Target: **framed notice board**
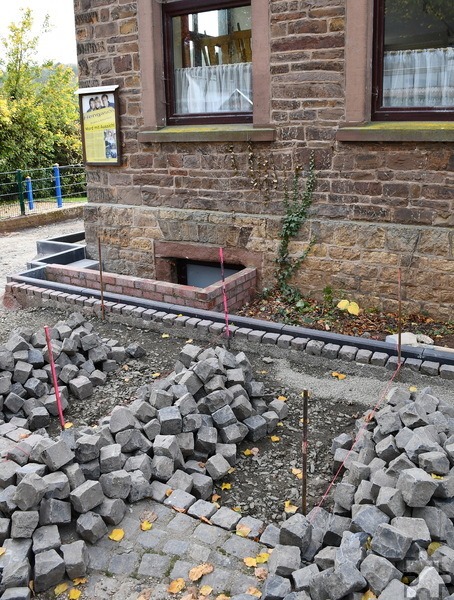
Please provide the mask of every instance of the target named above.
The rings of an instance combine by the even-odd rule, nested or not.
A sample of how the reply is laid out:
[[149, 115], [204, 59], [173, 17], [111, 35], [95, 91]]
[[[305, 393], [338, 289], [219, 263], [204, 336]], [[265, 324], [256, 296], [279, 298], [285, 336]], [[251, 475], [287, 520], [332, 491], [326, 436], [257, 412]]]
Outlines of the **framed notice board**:
[[119, 85], [89, 88], [82, 88], [78, 90], [80, 115], [84, 161], [88, 165], [120, 165], [121, 163], [118, 91]]

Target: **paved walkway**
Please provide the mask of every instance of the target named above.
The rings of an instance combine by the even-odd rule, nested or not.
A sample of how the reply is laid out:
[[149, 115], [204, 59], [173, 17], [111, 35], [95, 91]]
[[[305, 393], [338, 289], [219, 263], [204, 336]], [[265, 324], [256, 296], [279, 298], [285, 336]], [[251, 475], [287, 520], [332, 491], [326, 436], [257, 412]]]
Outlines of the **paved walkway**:
[[[155, 600], [173, 597], [166, 591], [170, 582], [181, 577], [187, 582], [184, 593], [194, 586], [198, 589], [206, 585], [212, 588], [211, 599], [222, 593], [229, 595], [243, 594], [251, 587], [261, 589], [261, 582], [254, 575], [254, 568], [248, 568], [242, 560], [246, 557], [254, 557], [259, 553], [269, 551], [266, 546], [255, 541], [243, 538], [233, 533], [206, 523], [153, 501], [142, 501], [129, 507], [129, 511], [121, 523], [114, 528], [123, 528], [125, 536], [120, 542], [112, 541], [106, 536], [89, 548], [91, 571], [87, 578], [87, 583], [79, 587], [83, 593], [80, 599], [113, 600]], [[193, 584], [189, 579], [189, 570], [205, 562], [214, 565], [214, 570]], [[143, 520], [148, 518], [152, 511], [157, 517], [149, 531], [141, 531], [140, 525]], [[46, 594], [55, 598], [52, 589]]]

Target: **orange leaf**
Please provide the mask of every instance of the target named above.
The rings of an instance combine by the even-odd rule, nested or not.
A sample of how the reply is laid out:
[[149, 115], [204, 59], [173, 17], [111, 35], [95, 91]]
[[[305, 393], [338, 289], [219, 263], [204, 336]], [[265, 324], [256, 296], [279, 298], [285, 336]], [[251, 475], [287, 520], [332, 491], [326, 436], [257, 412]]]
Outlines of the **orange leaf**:
[[210, 595], [213, 590], [213, 588], [212, 587], [208, 585], [205, 585], [200, 588], [199, 592], [202, 596], [206, 596]]
[[233, 506], [235, 507], [232, 507], [232, 510], [236, 512], [241, 513], [241, 507], [237, 506]]
[[211, 500], [213, 501], [211, 502], [216, 502], [221, 499], [221, 496], [217, 494], [213, 494]]
[[262, 594], [257, 588], [253, 587], [249, 587], [246, 592], [246, 594], [254, 596], [258, 598], [261, 598]]
[[201, 521], [210, 525], [212, 525], [212, 523], [207, 517], [201, 516], [200, 519]]
[[172, 581], [169, 585], [167, 589], [168, 592], [172, 594], [176, 594], [183, 590], [186, 586], [185, 582], [183, 578], [179, 578], [177, 579]]
[[275, 443], [280, 441], [280, 437], [274, 435], [270, 437], [271, 442]]
[[250, 528], [243, 524], [238, 524], [236, 527], [236, 534], [241, 537], [247, 538], [251, 531], [251, 528]]
[[193, 568], [189, 572], [189, 579], [194, 582], [199, 580], [202, 576], [213, 572], [214, 568], [213, 564], [207, 563], [203, 563], [198, 566]]
[[219, 594], [216, 598], [215, 600], [230, 600], [230, 597], [224, 594]]
[[173, 492], [174, 491], [170, 488], [168, 489], [167, 489], [165, 493], [166, 497], [169, 497]]
[[246, 566], [251, 567], [256, 567], [257, 565], [257, 563], [256, 558], [252, 557], [245, 557], [243, 560]]
[[279, 395], [281, 396], [278, 396], [277, 400], [279, 400], [284, 402], [288, 399], [287, 398], [286, 396]]
[[83, 577], [79, 577], [72, 580], [75, 586], [87, 583], [87, 578]]

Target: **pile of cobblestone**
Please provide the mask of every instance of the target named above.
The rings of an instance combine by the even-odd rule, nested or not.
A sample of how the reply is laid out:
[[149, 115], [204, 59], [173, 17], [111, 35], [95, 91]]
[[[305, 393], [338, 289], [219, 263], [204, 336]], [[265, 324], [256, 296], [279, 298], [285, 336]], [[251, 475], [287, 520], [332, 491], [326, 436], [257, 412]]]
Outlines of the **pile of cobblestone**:
[[295, 513], [280, 529], [279, 542], [272, 553], [269, 565], [270, 575], [265, 584], [262, 599], [293, 598], [292, 589], [298, 592], [298, 600], [336, 600], [360, 597], [367, 591], [382, 600], [398, 598], [454, 598], [454, 407], [440, 401], [432, 395], [429, 388], [415, 394], [396, 388], [389, 393], [387, 405], [372, 418], [367, 417], [358, 422], [358, 442], [352, 451], [353, 438], [344, 433], [333, 441], [334, 469], [345, 468], [342, 481], [337, 485], [334, 496], [335, 504], [333, 513], [315, 507], [307, 517]]
[[[56, 402], [48, 383], [49, 369], [43, 368], [40, 374], [36, 368], [46, 361], [45, 351], [37, 350], [45, 342], [40, 334], [22, 332], [11, 336], [1, 353], [3, 366], [5, 421], [0, 430], [4, 442], [9, 441], [0, 464], [0, 540], [6, 552], [0, 557], [1, 591], [19, 598], [29, 598], [28, 582], [33, 579], [36, 593], [57, 585], [64, 577], [84, 577], [88, 567], [87, 543], [94, 544], [107, 533], [107, 526], [119, 524], [126, 513], [126, 505], [148, 497], [229, 530], [240, 522], [259, 537], [266, 527], [261, 520], [241, 516], [234, 511], [207, 501], [213, 490], [213, 482], [228, 474], [236, 462], [237, 444], [245, 438], [256, 441], [272, 432], [288, 411], [285, 401], [263, 401], [264, 386], [253, 379], [251, 365], [244, 353], [233, 354], [220, 347], [206, 349], [189, 344], [182, 349], [174, 371], [167, 377], [138, 389], [131, 405], [117, 407], [95, 427], [81, 427], [64, 430], [57, 439], [52, 439], [43, 427], [48, 423]], [[93, 376], [98, 380], [127, 354], [136, 357], [142, 353], [140, 347], [134, 346], [123, 349], [111, 343], [106, 345], [77, 314], [66, 323], [54, 327], [52, 349], [60, 378], [78, 400], [84, 400], [93, 393]], [[79, 540], [62, 545], [59, 528], [75, 521]], [[47, 419], [37, 420], [41, 408], [46, 409]], [[18, 412], [12, 413], [13, 401]]]

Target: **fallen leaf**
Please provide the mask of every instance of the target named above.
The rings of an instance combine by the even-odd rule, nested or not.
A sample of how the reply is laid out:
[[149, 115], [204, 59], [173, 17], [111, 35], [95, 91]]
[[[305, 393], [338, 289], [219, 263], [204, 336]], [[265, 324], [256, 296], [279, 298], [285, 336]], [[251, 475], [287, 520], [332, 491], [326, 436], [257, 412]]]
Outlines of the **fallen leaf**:
[[257, 565], [257, 563], [256, 558], [252, 557], [245, 557], [243, 560], [244, 564], [249, 567], [256, 567]]
[[257, 448], [252, 448], [250, 449], [245, 449], [242, 453], [246, 456], [255, 456], [259, 453], [259, 449]]
[[172, 594], [176, 594], [183, 590], [186, 586], [185, 582], [183, 578], [179, 578], [177, 579], [172, 581], [169, 585], [167, 589], [168, 592]]
[[415, 392], [419, 389], [417, 387], [413, 385], [414, 386], [410, 386], [409, 389], [410, 392]]
[[72, 588], [69, 592], [68, 598], [70, 599], [68, 600], [78, 600], [82, 594], [81, 590], [79, 590]]
[[184, 514], [187, 512], [187, 509], [180, 507], [172, 506], [172, 507], [176, 512]]
[[207, 524], [212, 525], [212, 522], [206, 517], [205, 516], [201, 516], [200, 519], [203, 522]]
[[210, 563], [203, 563], [193, 568], [189, 572], [189, 579], [193, 582], [197, 581], [204, 575], [211, 573], [214, 569], [214, 565]]
[[64, 429], [69, 429], [73, 427], [73, 423], [71, 422], [66, 422], [64, 426]]
[[284, 423], [280, 421], [280, 422], [277, 423], [278, 428], [279, 427], [283, 427], [284, 425]]
[[196, 597], [193, 592], [186, 594], [180, 599], [183, 600], [195, 600], [196, 598]]
[[298, 479], [302, 480], [303, 478], [303, 474], [302, 469], [296, 468], [292, 468], [291, 470], [292, 474], [296, 476]]
[[431, 542], [428, 547], [427, 550], [428, 555], [431, 556], [432, 556], [437, 549], [441, 547], [442, 544], [439, 542]]
[[57, 596], [58, 596], [66, 592], [68, 588], [68, 584], [66, 583], [61, 583], [54, 588], [54, 595]]
[[241, 507], [239, 506], [235, 506], [231, 508], [233, 509], [232, 510], [235, 512], [241, 513]]
[[186, 340], [186, 343], [191, 344], [193, 341], [192, 337], [191, 339]]
[[148, 588], [144, 590], [143, 590], [136, 600], [150, 600], [152, 592], [152, 589]]
[[266, 579], [268, 575], [268, 571], [266, 568], [262, 567], [259, 567], [255, 569], [254, 574], [257, 579], [263, 581], [261, 580], [266, 580]]
[[177, 317], [181, 317], [184, 315], [181, 313], [177, 315]]
[[124, 530], [122, 529], [114, 529], [108, 537], [112, 540], [118, 542], [122, 540], [125, 534]]
[[254, 596], [258, 598], [261, 598], [262, 594], [257, 588], [253, 587], [249, 587], [246, 592], [246, 594]]
[[221, 505], [217, 502], [216, 501], [212, 501], [212, 504], [218, 509], [220, 509]]
[[285, 396], [279, 395], [281, 396], [278, 396], [277, 400], [285, 402], [286, 400], [287, 402], [287, 397]]
[[377, 598], [377, 596], [370, 590], [369, 590], [365, 592], [362, 597], [362, 600], [373, 600]]
[[219, 594], [216, 598], [215, 600], [230, 600], [230, 597], [224, 594]]
[[270, 553], [266, 552], [262, 552], [256, 556], [256, 560], [257, 564], [263, 564], [269, 561]]
[[221, 485], [221, 490], [230, 490], [232, 488], [232, 484], [230, 483], [223, 482]]
[[[19, 435], [19, 439], [24, 439], [28, 438], [31, 434], [29, 433], [23, 433]], [[65, 427], [66, 429], [66, 424]]]
[[286, 500], [284, 504], [284, 512], [288, 514], [293, 514], [297, 512], [298, 508], [298, 507], [292, 504], [290, 500]]
[[338, 308], [341, 310], [347, 310], [348, 307], [350, 303], [348, 300], [344, 299], [345, 300], [341, 300], [337, 305], [337, 309]]
[[170, 335], [166, 333], [163, 333], [161, 337], [161, 338], [166, 339], [170, 337]]
[[251, 528], [243, 524], [238, 524], [236, 527], [236, 534], [241, 537], [247, 538], [251, 531]]
[[234, 473], [236, 469], [235, 467], [231, 467], [228, 471], [227, 473], [230, 474]]
[[211, 502], [216, 502], [221, 499], [221, 496], [217, 494], [213, 494], [211, 500], [213, 501]]
[[433, 479], [439, 480], [443, 480], [445, 478], [442, 476], [438, 475], [434, 473], [432, 473], [431, 476]]
[[347, 308], [348, 313], [354, 315], [354, 316], [358, 316], [360, 311], [359, 305], [355, 302], [350, 302], [348, 307]]
[[87, 583], [87, 578], [83, 577], [79, 577], [72, 580], [73, 584], [77, 586], [78, 585], [84, 584]]
[[165, 493], [166, 497], [169, 497], [173, 492], [174, 491], [170, 488], [168, 489], [167, 489]]
[[0, 547], [0, 556], [2, 556], [6, 553], [6, 549], [4, 547]]
[[342, 380], [346, 378], [346, 375], [342, 373], [334, 372], [331, 373], [332, 377], [339, 379], [337, 380]]
[[280, 437], [274, 435], [270, 437], [271, 442], [275, 443], [280, 441]]
[[141, 520], [146, 520], [150, 522], [150, 523], [154, 523], [158, 518], [158, 516], [154, 511], [150, 510], [151, 511], [144, 511], [141, 516]]
[[140, 529], [143, 531], [147, 531], [151, 529], [152, 527], [152, 523], [147, 520], [143, 520], [140, 525]]
[[150, 376], [154, 379], [158, 378], [162, 375], [161, 374], [160, 372], [155, 372], [157, 373], [154, 373]]
[[129, 370], [129, 366], [126, 364], [121, 367], [123, 369], [121, 370], [127, 371]]
[[34, 592], [34, 580], [30, 580], [28, 584], [29, 589], [33, 592]]
[[262, 370], [257, 372], [260, 374], [266, 374], [269, 372], [266, 370]]
[[208, 585], [205, 585], [201, 587], [199, 591], [200, 595], [205, 596], [206, 596], [210, 595], [213, 590], [213, 588], [212, 587]]

